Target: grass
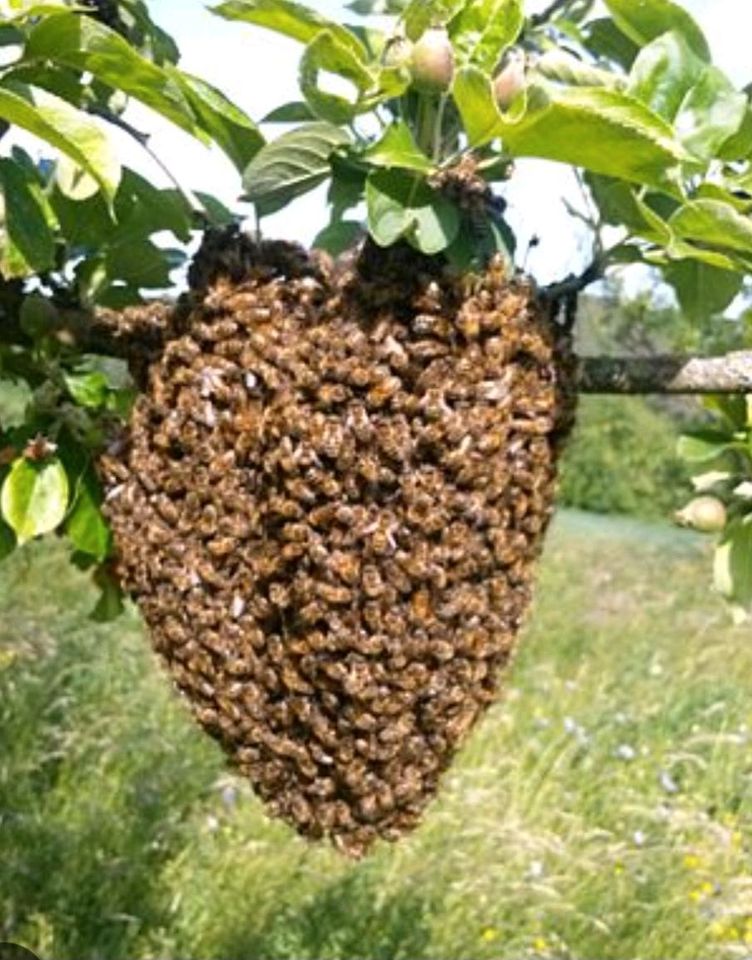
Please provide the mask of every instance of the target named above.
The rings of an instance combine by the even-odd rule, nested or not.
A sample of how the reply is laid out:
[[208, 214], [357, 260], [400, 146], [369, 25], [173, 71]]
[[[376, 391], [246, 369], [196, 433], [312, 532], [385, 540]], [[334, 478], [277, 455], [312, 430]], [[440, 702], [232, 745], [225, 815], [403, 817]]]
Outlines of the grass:
[[155, 664], [133, 612], [112, 627], [85, 620], [94, 597], [85, 579], [65, 566], [56, 550], [39, 544], [0, 567], [0, 939], [16, 940], [55, 960], [252, 960], [498, 960], [524, 957], [621, 958], [712, 958], [752, 955], [752, 760], [749, 747], [752, 653], [748, 630], [732, 627], [721, 604], [710, 591], [707, 546], [692, 536], [660, 526], [562, 512], [548, 540], [534, 612], [507, 684], [507, 696], [475, 731], [417, 834], [396, 846], [384, 846], [362, 864], [349, 864], [327, 848], [309, 846], [267, 818], [247, 787], [227, 772], [217, 748], [198, 732]]

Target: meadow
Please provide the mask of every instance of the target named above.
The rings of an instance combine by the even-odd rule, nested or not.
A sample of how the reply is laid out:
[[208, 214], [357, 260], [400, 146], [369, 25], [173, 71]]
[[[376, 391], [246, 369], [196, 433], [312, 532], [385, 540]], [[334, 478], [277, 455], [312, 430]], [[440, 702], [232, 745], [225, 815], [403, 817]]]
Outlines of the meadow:
[[199, 732], [156, 664], [134, 611], [110, 626], [86, 620], [96, 595], [85, 577], [61, 562], [61, 548], [37, 543], [0, 566], [0, 939], [13, 939], [54, 960], [361, 960], [504, 960], [518, 958], [636, 959], [752, 957], [752, 752], [752, 646], [749, 627], [734, 627], [709, 586], [708, 542], [663, 525], [560, 510], [548, 540], [532, 612], [501, 703], [487, 715], [446, 777], [442, 793], [413, 837], [353, 864], [326, 847], [309, 846], [266, 816], [247, 786], [226, 770], [219, 750]]

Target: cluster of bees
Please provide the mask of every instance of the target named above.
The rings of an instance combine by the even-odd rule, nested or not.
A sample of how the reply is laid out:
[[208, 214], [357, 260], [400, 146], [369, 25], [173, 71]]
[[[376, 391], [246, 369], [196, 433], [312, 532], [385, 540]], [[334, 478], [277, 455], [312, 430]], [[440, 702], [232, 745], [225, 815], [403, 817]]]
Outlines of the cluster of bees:
[[496, 696], [499, 670], [508, 661], [529, 596], [532, 569], [551, 512], [557, 455], [574, 411], [569, 354], [541, 313], [527, 283], [508, 280], [501, 262], [471, 281], [450, 279], [407, 247], [381, 251], [368, 244], [358, 257], [334, 270], [281, 243], [247, 262], [245, 277], [206, 266], [180, 324], [183, 332], [168, 342], [135, 409], [127, 438], [101, 459], [121, 578], [139, 603], [159, 652], [203, 727], [216, 737], [270, 809], [310, 838], [329, 836], [346, 854], [361, 856], [378, 837], [393, 841], [415, 826], [461, 740]]
[[87, 347], [128, 360], [130, 370], [136, 384], [143, 390], [147, 387], [149, 366], [160, 358], [167, 342], [179, 334], [180, 312], [168, 303], [155, 301], [146, 304], [131, 306], [119, 311], [99, 307], [90, 319], [86, 343]]

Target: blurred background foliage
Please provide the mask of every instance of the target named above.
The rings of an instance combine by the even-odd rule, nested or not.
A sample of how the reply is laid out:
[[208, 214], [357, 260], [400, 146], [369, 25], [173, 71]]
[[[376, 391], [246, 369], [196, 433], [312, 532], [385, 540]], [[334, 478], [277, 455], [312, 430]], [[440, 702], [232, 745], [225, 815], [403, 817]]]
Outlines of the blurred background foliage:
[[[710, 415], [693, 398], [581, 396], [577, 424], [563, 460], [559, 504], [602, 513], [630, 514], [642, 518], [669, 518], [690, 496], [692, 470], [676, 451], [681, 432], [708, 424]], [[616, 277], [603, 284], [598, 296], [590, 295], [581, 299], [577, 333], [577, 349], [582, 355], [633, 356], [660, 354], [715, 356], [747, 348], [752, 341], [751, 313], [743, 311], [734, 319], [716, 315], [699, 322], [688, 319], [662, 287], [653, 284], [636, 293], [626, 290]]]

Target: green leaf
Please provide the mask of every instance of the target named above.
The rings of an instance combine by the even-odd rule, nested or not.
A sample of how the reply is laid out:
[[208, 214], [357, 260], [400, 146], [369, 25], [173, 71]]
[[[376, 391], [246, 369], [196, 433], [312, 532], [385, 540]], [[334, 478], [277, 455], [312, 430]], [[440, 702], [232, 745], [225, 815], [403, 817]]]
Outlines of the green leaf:
[[115, 203], [115, 211], [118, 227], [112, 238], [114, 243], [120, 245], [132, 240], [139, 241], [161, 231], [171, 231], [182, 243], [188, 243], [191, 237], [192, 213], [190, 205], [179, 191], [172, 189], [159, 189], [135, 171], [125, 168]]
[[16, 549], [16, 538], [11, 528], [0, 518], [0, 562], [7, 558]]
[[214, 13], [226, 19], [245, 21], [274, 31], [308, 45], [322, 30], [331, 31], [339, 43], [349, 48], [352, 53], [364, 63], [367, 61], [367, 52], [355, 34], [345, 27], [320, 15], [308, 7], [290, 0], [227, 0], [210, 9]]
[[400, 14], [404, 11], [410, 0], [352, 0], [352, 2], [346, 4], [346, 8], [362, 16], [380, 15], [389, 14]]
[[596, 88], [577, 88], [549, 91], [535, 84], [528, 92], [528, 112], [518, 123], [501, 122], [499, 131], [508, 150], [516, 156], [534, 156], [558, 161], [631, 182], [672, 190], [671, 172], [685, 155], [668, 124], [638, 101], [619, 91]]
[[677, 449], [678, 455], [683, 459], [692, 463], [707, 463], [718, 459], [729, 449], [730, 440], [728, 435], [719, 431], [705, 430], [681, 436], [678, 442]]
[[691, 320], [699, 322], [724, 312], [744, 287], [744, 275], [740, 272], [731, 272], [694, 260], [687, 260], [674, 263], [663, 269], [664, 277], [674, 288], [682, 310]]
[[130, 373], [127, 361], [115, 357], [96, 354], [83, 354], [76, 368], [76, 373], [99, 373], [104, 379], [108, 390], [119, 391], [133, 389], [134, 383]]
[[0, 509], [4, 519], [14, 531], [20, 545], [36, 537], [52, 531], [61, 523], [67, 510], [69, 491], [67, 475], [60, 461], [56, 458], [39, 463], [34, 463], [22, 458], [15, 461], [3, 484], [0, 496]]
[[710, 61], [710, 51], [706, 40], [702, 31], [690, 14], [681, 6], [671, 0], [605, 0], [605, 4], [619, 29], [638, 45], [643, 46], [668, 31], [675, 31], [681, 34], [695, 53], [705, 61]]
[[522, 0], [470, 0], [466, 3], [455, 5], [462, 8], [450, 25], [449, 32], [461, 61], [472, 64], [489, 74], [495, 70], [506, 48], [515, 43], [524, 25], [524, 5]]
[[94, 250], [104, 244], [117, 227], [105, 199], [101, 193], [84, 200], [73, 200], [62, 193], [56, 180], [49, 193], [49, 202], [58, 221], [63, 238], [69, 248], [83, 248], [87, 250]]
[[615, 87], [623, 86], [623, 79], [612, 71], [598, 68], [588, 62], [561, 49], [549, 50], [539, 58], [535, 67], [537, 73], [549, 80], [572, 86], [598, 87], [596, 86]]
[[[360, 58], [338, 39], [334, 32], [327, 30], [318, 34], [307, 46], [300, 64], [300, 87], [314, 114], [321, 119], [334, 123], [347, 123], [357, 114], [361, 97], [373, 82], [373, 77]], [[353, 84], [357, 95], [352, 102], [342, 96], [324, 91], [319, 85], [319, 76], [322, 71], [338, 75]]]
[[747, 216], [741, 214], [731, 205], [718, 200], [708, 199], [700, 199], [687, 202], [670, 217], [669, 224], [679, 238], [709, 247], [733, 251], [752, 257], [752, 220]]
[[208, 216], [212, 226], [226, 226], [236, 222], [236, 216], [222, 203], [211, 195], [200, 191], [193, 191], [196, 197], [202, 205], [205, 212]]
[[19, 314], [20, 326], [27, 335], [36, 340], [50, 335], [60, 325], [60, 314], [52, 300], [37, 292], [33, 292], [24, 298]]
[[718, 200], [730, 205], [740, 213], [748, 215], [752, 212], [752, 198], [735, 193], [715, 183], [709, 182], [704, 182], [698, 186], [695, 192], [695, 199], [711, 199]]
[[66, 523], [65, 530], [75, 549], [80, 552], [95, 558], [100, 562], [107, 558], [112, 548], [112, 538], [110, 530], [101, 513], [102, 491], [96, 476], [91, 469], [87, 469], [79, 481], [77, 493], [69, 516]]
[[632, 186], [624, 182], [588, 173], [586, 180], [598, 208], [605, 223], [618, 227], [625, 227], [632, 235], [640, 237], [662, 246], [668, 244], [673, 237], [668, 224], [639, 197]]
[[696, 83], [686, 95], [675, 119], [675, 126], [688, 152], [708, 163], [716, 157], [722, 145], [739, 132], [747, 113], [748, 101], [746, 96], [736, 90], [725, 75], [714, 66], [707, 66]]
[[403, 17], [406, 35], [412, 40], [416, 40], [430, 27], [438, 27], [446, 25], [463, 7], [467, 0], [410, 0], [406, 7]]
[[16, 21], [70, 12], [70, 5], [64, 0], [47, 0], [47, 2], [39, 2], [39, 0], [11, 0], [2, 5], [6, 8], [2, 12], [3, 20]]
[[632, 67], [627, 92], [643, 102], [655, 112], [670, 121], [674, 121], [687, 94], [698, 81], [707, 65], [694, 53], [682, 34], [672, 31], [662, 35], [642, 49]]
[[361, 203], [364, 197], [367, 172], [365, 168], [351, 162], [347, 159], [335, 154], [331, 158], [331, 180], [327, 198], [327, 202], [332, 206], [331, 217], [333, 221], [339, 218], [347, 211]]
[[752, 518], [747, 518], [733, 522], [728, 529], [721, 545], [717, 548], [714, 565], [714, 577], [716, 588], [726, 598], [746, 607], [752, 602]]
[[23, 44], [25, 37], [23, 31], [16, 26], [5, 23], [0, 25], [0, 47], [14, 46]]
[[433, 190], [421, 178], [396, 169], [375, 171], [369, 176], [366, 187], [369, 229], [375, 241], [381, 246], [390, 246], [403, 237], [426, 255], [434, 255], [446, 249], [454, 240], [458, 233], [460, 222], [457, 208], [437, 191]]
[[195, 114], [198, 124], [226, 154], [241, 173], [264, 144], [264, 139], [257, 127], [246, 114], [214, 87], [197, 77], [182, 72], [170, 67], [169, 72], [177, 84], [181, 87]]
[[362, 154], [362, 158], [369, 163], [376, 166], [395, 167], [414, 170], [426, 173], [434, 169], [434, 165], [417, 144], [410, 128], [404, 121], [396, 121], [389, 126], [380, 139], [372, 145]]
[[144, 239], [138, 242], [126, 239], [115, 244], [106, 251], [105, 264], [107, 276], [110, 280], [117, 279], [140, 289], [163, 289], [171, 286], [170, 272], [174, 268], [169, 251], [159, 247], [151, 241]]
[[44, 90], [66, 101], [73, 106], [81, 109], [89, 95], [86, 87], [82, 81], [80, 72], [75, 71], [65, 66], [44, 62], [36, 61], [28, 64], [22, 63], [9, 71], [5, 76], [6, 83], [30, 85]]
[[99, 598], [90, 616], [93, 621], [100, 623], [109, 623], [121, 616], [125, 609], [123, 592], [119, 584], [110, 574], [105, 565], [96, 571], [93, 579], [100, 592]]
[[105, 405], [108, 392], [108, 385], [107, 380], [101, 372], [94, 371], [83, 373], [64, 374], [64, 380], [69, 394], [78, 405], [94, 409], [98, 409]]
[[337, 126], [323, 122], [317, 122], [296, 128], [264, 146], [246, 169], [243, 179], [245, 198], [255, 203], [278, 203], [283, 205], [292, 199], [312, 189], [325, 180], [331, 168], [330, 159], [337, 149], [349, 143], [349, 136]]
[[2, 158], [0, 162], [0, 188], [4, 203], [4, 221], [0, 235], [0, 268], [5, 277], [24, 276], [51, 268], [54, 262], [55, 250], [54, 237], [45, 212], [45, 201], [38, 181], [12, 159]]
[[187, 132], [203, 139], [203, 134], [197, 126], [192, 109], [180, 86], [169, 72], [143, 57], [120, 35], [103, 24], [89, 17], [68, 13], [41, 21], [32, 31], [28, 40], [25, 53], [25, 59], [48, 58], [54, 63], [64, 64], [77, 70], [88, 71], [97, 79], [145, 104]]
[[302, 101], [293, 101], [276, 108], [269, 113], [262, 119], [261, 123], [304, 123], [316, 119], [309, 105]]
[[33, 398], [33, 392], [29, 384], [25, 379], [17, 378], [8, 378], [0, 376], [0, 431], [13, 429], [22, 425], [25, 421], [27, 408]]
[[752, 109], [749, 104], [741, 125], [735, 134], [724, 143], [719, 151], [719, 158], [730, 162], [748, 159], [752, 153]]
[[455, 76], [452, 92], [466, 132], [470, 146], [477, 147], [486, 144], [498, 136], [503, 118], [497, 106], [489, 76], [477, 67], [471, 66], [460, 69]]
[[120, 166], [106, 138], [95, 122], [62, 100], [44, 91], [29, 87], [16, 86], [13, 90], [0, 84], [0, 117], [42, 139], [68, 156], [98, 181], [106, 197], [112, 200], [120, 178]]
[[61, 193], [70, 199], [76, 201], [81, 201], [91, 198], [99, 193], [99, 184], [87, 173], [63, 154], [55, 165], [55, 182]]
[[354, 246], [364, 236], [364, 230], [362, 224], [356, 221], [339, 220], [327, 226], [317, 235], [312, 244], [313, 248], [323, 250], [332, 256], [337, 257]]
[[673, 235], [670, 244], [664, 249], [649, 250], [644, 252], [644, 261], [664, 268], [670, 263], [685, 260], [693, 260], [729, 272], [741, 271], [746, 273], [752, 270], [752, 260], [738, 253], [724, 253], [683, 240]]
[[639, 47], [622, 32], [618, 28], [610, 17], [594, 19], [586, 24], [584, 32], [585, 46], [600, 58], [604, 58], [613, 62], [622, 67], [625, 71], [629, 71], [639, 52]]

